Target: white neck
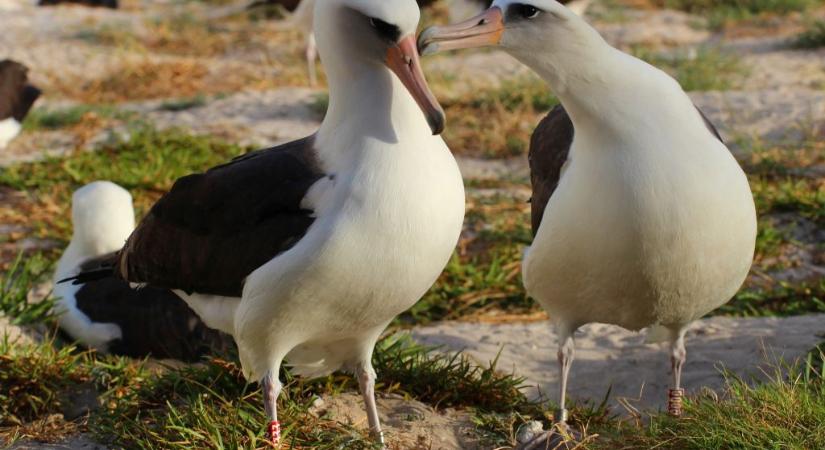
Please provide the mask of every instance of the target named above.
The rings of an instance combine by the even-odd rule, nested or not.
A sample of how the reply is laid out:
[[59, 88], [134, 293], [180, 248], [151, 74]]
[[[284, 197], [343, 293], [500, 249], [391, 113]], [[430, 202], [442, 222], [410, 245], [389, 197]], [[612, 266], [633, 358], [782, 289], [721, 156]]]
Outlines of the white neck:
[[361, 49], [342, 37], [345, 32], [339, 28], [345, 26], [338, 21], [335, 14], [319, 14], [316, 10], [316, 36], [319, 52], [329, 80], [329, 104], [327, 113], [316, 137], [316, 149], [331, 154], [320, 154], [323, 160], [353, 159], [347, 152], [359, 151], [359, 146], [353, 141], [373, 139], [389, 144], [397, 144], [402, 142], [417, 142], [421, 136], [430, 136], [432, 133], [424, 115], [411, 95], [398, 78], [387, 66], [362, 54]]
[[509, 52], [545, 80], [565, 108], [577, 130], [594, 135], [598, 134], [615, 136], [628, 128], [623, 125], [643, 113], [633, 106], [643, 91], [656, 92], [661, 82], [671, 82], [669, 78], [647, 64], [610, 46], [599, 34], [580, 18], [570, 20], [581, 20], [575, 34], [570, 36], [568, 41], [551, 49], [534, 48], [526, 50], [518, 48], [508, 48]]

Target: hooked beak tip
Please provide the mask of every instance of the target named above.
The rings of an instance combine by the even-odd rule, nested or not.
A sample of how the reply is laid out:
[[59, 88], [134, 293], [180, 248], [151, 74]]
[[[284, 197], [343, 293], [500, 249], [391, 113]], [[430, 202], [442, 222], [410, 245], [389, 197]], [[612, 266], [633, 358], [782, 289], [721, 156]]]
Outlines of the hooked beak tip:
[[427, 115], [427, 120], [433, 135], [436, 136], [442, 134], [445, 128], [445, 115], [442, 109], [435, 112]]
[[430, 43], [423, 46], [424, 47], [419, 47], [421, 56], [429, 56], [437, 53], [438, 51], [438, 45], [435, 43]]
[[426, 56], [436, 52], [438, 50], [432, 48], [437, 46], [437, 44], [431, 41], [431, 36], [438, 33], [438, 26], [430, 26], [421, 32], [418, 39], [417, 44], [418, 49], [421, 56]]

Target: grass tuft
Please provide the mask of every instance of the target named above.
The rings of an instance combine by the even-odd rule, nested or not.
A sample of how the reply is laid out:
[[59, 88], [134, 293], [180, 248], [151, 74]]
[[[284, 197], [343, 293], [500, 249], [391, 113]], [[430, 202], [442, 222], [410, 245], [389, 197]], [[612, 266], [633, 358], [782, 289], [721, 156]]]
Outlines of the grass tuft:
[[79, 152], [68, 158], [49, 158], [43, 161], [12, 166], [0, 172], [0, 184], [15, 190], [29, 192], [34, 199], [30, 204], [21, 206], [24, 214], [5, 218], [0, 213], [0, 223], [14, 223], [22, 220], [26, 226], [34, 226], [37, 236], [67, 240], [71, 233], [69, 219], [70, 200], [74, 190], [92, 181], [107, 180], [117, 183], [130, 191], [135, 199], [138, 215], [142, 216], [159, 196], [170, 189], [175, 180], [191, 173], [205, 170], [244, 153], [246, 149], [206, 137], [196, 136], [174, 129], [160, 131], [149, 127], [133, 129], [129, 136], [104, 145], [95, 152]]
[[526, 154], [528, 148], [530, 135], [539, 121], [558, 102], [544, 82], [535, 76], [527, 76], [514, 80], [506, 81], [497, 87], [473, 91], [471, 95], [463, 95], [459, 97], [447, 95], [442, 96], [442, 104], [448, 117], [449, 125], [444, 134], [444, 138], [455, 153], [487, 157], [506, 157]]
[[[27, 325], [45, 322], [51, 317], [51, 310], [53, 306], [53, 299], [49, 298], [37, 303], [29, 303], [28, 295], [33, 286], [47, 273], [51, 272], [51, 265], [45, 258], [38, 254], [25, 256], [21, 253], [12, 264], [10, 269], [4, 274], [0, 274], [0, 316], [5, 316], [11, 319], [11, 323], [15, 325]], [[2, 376], [2, 370], [0, 370], [0, 376]]]
[[648, 425], [619, 424], [613, 423], [606, 427], [601, 426], [596, 429], [603, 437], [594, 448], [605, 449], [622, 448], [627, 449], [668, 448], [684, 450], [717, 449], [804, 449], [825, 448], [825, 384], [820, 373], [812, 372], [804, 362], [793, 365], [780, 364], [771, 375], [771, 380], [754, 386], [744, 380], [729, 377], [726, 391], [721, 394], [706, 392], [685, 402], [684, 417], [677, 420], [663, 414], [652, 417]]
[[669, 55], [658, 53], [649, 48], [641, 46], [635, 46], [631, 51], [633, 55], [667, 72], [677, 80], [685, 91], [702, 91], [725, 90], [736, 88], [749, 71], [738, 56], [712, 48], [702, 47]]
[[501, 412], [521, 409], [533, 405], [519, 389], [523, 384], [523, 379], [507, 374], [498, 373], [495, 360], [487, 367], [481, 367], [472, 363], [467, 356], [460, 353], [448, 354], [433, 353], [433, 349], [417, 345], [408, 337], [390, 337], [380, 342], [376, 349], [374, 363], [378, 378], [385, 389], [402, 393], [436, 407], [472, 407], [493, 412]]
[[195, 96], [176, 99], [174, 100], [165, 100], [160, 106], [160, 110], [175, 112], [183, 111], [206, 105], [206, 97], [202, 95], [195, 95]]
[[61, 396], [70, 386], [88, 383], [92, 378], [93, 358], [87, 353], [76, 354], [74, 348], [70, 347], [59, 349], [49, 343], [42, 345], [31, 344], [13, 347], [9, 342], [0, 342], [0, 427], [7, 427], [24, 424], [46, 415], [60, 413], [62, 405]]
[[810, 49], [822, 47], [825, 47], [825, 20], [820, 20], [812, 23], [807, 30], [800, 34], [794, 41], [793, 46], [800, 49]]
[[23, 126], [25, 131], [53, 130], [70, 127], [81, 123], [90, 115], [107, 118], [128, 118], [129, 115], [114, 108], [109, 106], [78, 105], [69, 107], [52, 109], [48, 108], [34, 108], [26, 117]]
[[721, 28], [730, 23], [773, 14], [785, 15], [794, 12], [804, 11], [813, 6], [821, 5], [821, 0], [656, 0], [655, 4], [684, 11], [699, 14], [707, 18], [711, 27], [716, 29]]

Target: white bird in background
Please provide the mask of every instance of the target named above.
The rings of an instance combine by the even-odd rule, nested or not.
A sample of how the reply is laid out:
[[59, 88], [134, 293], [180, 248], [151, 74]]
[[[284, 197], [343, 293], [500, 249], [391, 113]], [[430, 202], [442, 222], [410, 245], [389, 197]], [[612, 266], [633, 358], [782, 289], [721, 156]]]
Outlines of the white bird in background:
[[57, 299], [55, 311], [58, 316], [60, 327], [74, 338], [89, 346], [103, 351], [107, 350], [109, 344], [122, 336], [120, 328], [114, 323], [95, 323], [77, 307], [75, 296], [81, 287], [57, 282], [79, 273], [81, 264], [88, 260], [115, 252], [121, 248], [134, 229], [135, 223], [132, 198], [128, 191], [113, 183], [104, 181], [99, 181], [87, 185], [79, 189], [72, 195], [72, 213], [73, 235], [69, 245], [59, 260], [54, 278], [55, 282], [54, 294]]
[[262, 382], [272, 440], [281, 439], [276, 402], [282, 387], [277, 375], [285, 358], [297, 374], [320, 376], [342, 368], [356, 373], [365, 402], [370, 430], [383, 442], [374, 395], [375, 372], [370, 361], [376, 340], [395, 316], [412, 306], [433, 284], [449, 260], [458, 241], [464, 214], [464, 185], [455, 160], [439, 134], [444, 126], [443, 112], [429, 89], [420, 66], [415, 37], [420, 12], [414, 0], [326, 0], [316, 3], [315, 34], [329, 80], [329, 111], [315, 136], [243, 156], [227, 164], [177, 181], [171, 191], [157, 202], [117, 255], [100, 261], [101, 269], [80, 274], [74, 281], [81, 284], [114, 274], [128, 281], [176, 290], [207, 325], [233, 335], [246, 378]]
[[72, 203], [73, 234], [69, 244], [59, 261], [54, 277], [55, 310], [61, 329], [78, 342], [101, 352], [140, 358], [151, 356], [160, 359], [176, 359], [186, 361], [197, 361], [207, 354], [230, 347], [232, 343], [229, 337], [217, 331], [207, 328], [188, 306], [170, 290], [148, 287], [134, 290], [126, 281], [112, 276], [78, 286], [58, 282], [82, 272], [85, 262], [120, 250], [134, 229], [135, 221], [132, 198], [128, 191], [109, 181], [97, 181], [81, 187], [73, 194]]
[[681, 415], [680, 375], [685, 359], [684, 334], [689, 324], [728, 301], [736, 293], [749, 272], [755, 247], [756, 215], [749, 183], [738, 163], [677, 82], [664, 72], [609, 45], [590, 24], [554, 0], [496, 0], [489, 10], [463, 23], [424, 30], [419, 41], [423, 53], [496, 44], [540, 75], [558, 96], [563, 107], [546, 119], [541, 133], [534, 137], [531, 152], [536, 237], [523, 259], [523, 280], [528, 293], [543, 305], [556, 325], [559, 338], [560, 389], [558, 422], [566, 422], [565, 395], [568, 373], [573, 356], [575, 330], [590, 322], [615, 324], [631, 330], [653, 327], [670, 342], [673, 380], [668, 409], [672, 415]]

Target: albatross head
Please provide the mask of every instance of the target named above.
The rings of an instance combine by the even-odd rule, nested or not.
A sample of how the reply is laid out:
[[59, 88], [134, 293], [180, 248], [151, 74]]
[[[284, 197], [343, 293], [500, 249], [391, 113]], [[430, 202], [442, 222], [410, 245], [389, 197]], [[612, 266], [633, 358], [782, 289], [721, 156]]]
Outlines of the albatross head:
[[135, 220], [132, 197], [128, 191], [113, 183], [106, 181], [97, 181], [81, 187], [73, 194], [72, 203], [72, 212], [73, 232], [72, 243], [85, 258], [97, 256], [120, 249], [135, 227]]
[[566, 6], [555, 0], [496, 0], [489, 9], [468, 20], [448, 26], [433, 26], [423, 31], [419, 39], [419, 47], [422, 55], [432, 54], [440, 51], [487, 46], [500, 46], [519, 60], [535, 69], [540, 59], [553, 59], [556, 65], [577, 63], [576, 58], [580, 58], [585, 47], [591, 47], [593, 42], [603, 42], [600, 37], [579, 15], [587, 5], [588, 0], [580, 0], [569, 2]]
[[422, 70], [415, 38], [420, 15], [418, 7], [414, 0], [326, 0], [317, 3], [315, 14], [315, 31], [319, 49], [332, 83], [335, 76], [344, 84], [359, 76], [350, 72], [356, 67], [385, 66], [397, 76], [425, 114], [433, 134], [441, 134], [445, 122], [443, 110], [429, 88]]

